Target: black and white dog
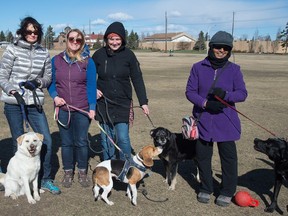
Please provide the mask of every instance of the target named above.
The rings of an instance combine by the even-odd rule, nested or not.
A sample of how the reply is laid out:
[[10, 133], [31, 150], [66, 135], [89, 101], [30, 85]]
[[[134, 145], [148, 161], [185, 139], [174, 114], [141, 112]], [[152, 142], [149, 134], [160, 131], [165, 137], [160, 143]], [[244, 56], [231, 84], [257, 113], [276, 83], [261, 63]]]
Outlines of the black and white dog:
[[266, 140], [263, 140], [256, 138], [254, 140], [254, 148], [255, 150], [265, 154], [274, 162], [274, 166], [275, 178], [273, 196], [271, 202], [271, 204], [264, 210], [267, 212], [272, 212], [277, 208], [279, 208], [277, 202], [277, 200], [283, 181], [288, 179], [288, 144], [286, 140], [277, 138], [270, 138]]
[[[196, 162], [195, 158], [196, 154], [196, 141], [192, 141], [190, 140], [184, 139], [182, 133], [173, 133], [167, 129], [162, 127], [159, 127], [151, 130], [150, 134], [153, 139], [155, 147], [162, 147], [163, 149], [162, 153], [158, 155], [162, 162], [165, 168], [166, 178], [166, 183], [168, 183], [170, 190], [175, 190], [176, 181], [176, 176], [178, 169], [178, 165], [180, 161], [187, 160], [193, 160]], [[198, 171], [196, 178], [200, 183]]]

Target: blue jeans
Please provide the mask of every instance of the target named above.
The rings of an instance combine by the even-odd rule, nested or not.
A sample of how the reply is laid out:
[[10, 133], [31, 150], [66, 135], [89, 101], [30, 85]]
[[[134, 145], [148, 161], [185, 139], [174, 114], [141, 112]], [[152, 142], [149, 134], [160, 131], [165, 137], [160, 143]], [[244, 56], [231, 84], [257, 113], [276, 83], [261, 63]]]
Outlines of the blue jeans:
[[[70, 121], [67, 127], [62, 126], [58, 123], [59, 130], [62, 143], [62, 158], [63, 166], [64, 170], [69, 170], [73, 169], [76, 162], [78, 169], [87, 169], [88, 163], [88, 132], [91, 121], [88, 116], [80, 112], [75, 111], [70, 113]], [[69, 113], [60, 109], [58, 117], [59, 121], [63, 124], [67, 123], [69, 117]], [[74, 148], [75, 150], [75, 161], [74, 158]]]
[[[107, 124], [101, 123], [101, 126], [105, 131], [108, 135], [108, 136], [114, 140], [114, 142], [121, 150], [119, 153], [119, 157], [122, 161], [126, 159], [126, 157], [131, 158], [131, 147], [129, 133], [129, 124], [127, 123], [116, 123], [113, 128], [112, 124]], [[103, 154], [103, 160], [115, 159], [116, 157], [115, 152], [115, 148], [114, 144], [110, 141], [106, 134], [101, 131], [101, 142]]]
[[[41, 163], [40, 178], [43, 180], [51, 180], [51, 167], [52, 145], [52, 140], [48, 124], [44, 110], [41, 112], [38, 111], [35, 106], [25, 106], [25, 111], [27, 120], [32, 128], [34, 132], [41, 133], [44, 137], [43, 143], [41, 151]], [[24, 121], [21, 109], [19, 105], [14, 105], [5, 103], [4, 108], [4, 113], [7, 119], [12, 137], [13, 144], [13, 148], [14, 154], [17, 150], [17, 138], [25, 133], [23, 125]]]

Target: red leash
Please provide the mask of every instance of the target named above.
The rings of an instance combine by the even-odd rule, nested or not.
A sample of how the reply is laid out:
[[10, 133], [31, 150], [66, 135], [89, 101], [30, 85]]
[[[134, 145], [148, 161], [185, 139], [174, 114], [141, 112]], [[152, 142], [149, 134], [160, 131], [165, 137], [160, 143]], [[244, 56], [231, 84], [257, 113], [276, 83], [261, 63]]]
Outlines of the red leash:
[[239, 111], [237, 110], [232, 106], [225, 101], [223, 100], [219, 97], [215, 95], [214, 97], [222, 103], [228, 107], [232, 109], [241, 115], [255, 124], [266, 131], [267, 132], [276, 137], [276, 134], [265, 128], [248, 117]]

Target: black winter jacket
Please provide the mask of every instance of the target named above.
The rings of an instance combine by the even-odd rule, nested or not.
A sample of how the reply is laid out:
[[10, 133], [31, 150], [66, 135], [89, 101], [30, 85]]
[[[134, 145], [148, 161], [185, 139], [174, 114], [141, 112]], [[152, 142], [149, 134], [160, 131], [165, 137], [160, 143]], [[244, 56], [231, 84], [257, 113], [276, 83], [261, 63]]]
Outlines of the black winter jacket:
[[[134, 88], [140, 105], [148, 105], [148, 100], [146, 94], [146, 90], [139, 63], [134, 53], [130, 49], [125, 47], [126, 42], [125, 37], [125, 31], [123, 26], [121, 23], [115, 22], [108, 27], [104, 35], [104, 40], [107, 41], [107, 35], [113, 32], [121, 36], [123, 40], [122, 45], [116, 52], [111, 52], [108, 46], [102, 47], [94, 53], [92, 57], [95, 63], [97, 70], [97, 89], [101, 90], [104, 96], [97, 101], [97, 107], [96, 118], [99, 122], [110, 123], [129, 122], [129, 116], [130, 106], [132, 99], [132, 88], [131, 81]], [[105, 96], [108, 100], [105, 103]], [[109, 117], [112, 122], [107, 118]]]

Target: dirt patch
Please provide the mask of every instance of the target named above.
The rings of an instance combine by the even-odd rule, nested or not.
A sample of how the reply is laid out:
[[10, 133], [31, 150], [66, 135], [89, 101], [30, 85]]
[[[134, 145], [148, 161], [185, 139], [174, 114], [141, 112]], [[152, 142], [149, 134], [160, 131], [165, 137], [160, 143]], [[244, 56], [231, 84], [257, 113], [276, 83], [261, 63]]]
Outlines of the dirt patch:
[[[125, 194], [125, 185], [117, 182], [109, 198], [116, 204], [110, 207], [102, 201], [95, 202], [93, 197], [91, 188], [81, 188], [76, 177], [72, 189], [61, 188], [63, 194], [55, 196], [47, 192], [41, 195], [41, 201], [34, 205], [28, 204], [25, 196], [14, 201], [4, 197], [4, 192], [0, 192], [0, 205], [1, 215], [59, 215], [63, 216], [78, 215], [208, 215], [263, 215], [265, 206], [270, 203], [273, 187], [273, 173], [271, 161], [264, 155], [255, 151], [253, 147], [253, 141], [255, 137], [266, 139], [272, 135], [241, 116], [242, 124], [242, 138], [237, 142], [239, 162], [239, 181], [237, 189], [249, 191], [252, 196], [260, 201], [258, 208], [240, 207], [233, 204], [226, 208], [222, 208], [215, 205], [212, 198], [210, 205], [199, 204], [196, 199], [196, 192], [199, 186], [193, 179], [192, 175], [195, 171], [194, 165], [190, 160], [180, 164], [179, 169], [178, 181], [175, 191], [169, 191], [167, 185], [163, 182], [164, 178], [163, 166], [157, 157], [150, 176], [144, 180], [145, 185], [140, 185], [138, 191], [138, 206], [132, 206]], [[274, 132], [277, 136], [287, 138], [288, 124], [287, 125], [288, 115], [287, 108], [288, 56], [276, 55], [263, 55], [237, 54], [231, 59], [241, 66], [249, 95], [246, 101], [237, 105], [237, 109], [264, 127]], [[185, 97], [184, 93], [187, 80], [192, 64], [204, 58], [204, 55], [186, 54], [176, 54], [172, 57], [164, 53], [136, 53], [141, 65], [147, 89], [152, 122], [156, 126], [163, 126], [173, 131], [180, 131], [182, 117], [191, 113], [192, 106]], [[44, 107], [49, 123], [54, 145], [53, 150], [53, 169], [56, 184], [60, 185], [63, 174], [61, 158], [61, 145], [57, 126], [53, 119], [53, 103], [47, 93], [46, 102]], [[152, 128], [150, 121], [142, 113], [140, 109], [135, 109], [135, 122], [130, 133], [133, 147], [136, 153], [145, 145], [152, 143], [149, 133]], [[1, 127], [0, 136], [0, 158], [4, 167], [10, 155], [11, 145], [10, 132], [3, 111], [3, 103], [0, 103], [0, 123]], [[92, 170], [99, 161], [99, 146], [99, 135], [100, 131], [95, 122], [93, 122], [89, 131], [91, 149], [90, 154], [90, 163]], [[216, 186], [218, 185], [221, 177], [219, 157], [216, 146], [213, 158], [213, 172]], [[288, 191], [286, 187], [282, 187], [278, 201], [281, 208], [287, 216], [286, 208]], [[155, 201], [148, 200], [141, 193], [145, 189], [148, 193], [148, 197]], [[137, 98], [134, 105], [138, 105]], [[278, 215], [277, 211], [271, 215]], [[88, 175], [92, 175], [91, 170]]]

